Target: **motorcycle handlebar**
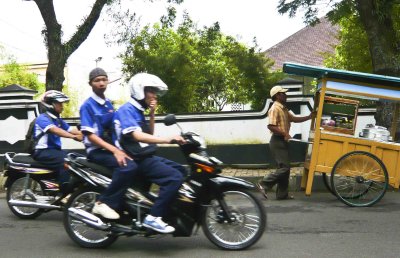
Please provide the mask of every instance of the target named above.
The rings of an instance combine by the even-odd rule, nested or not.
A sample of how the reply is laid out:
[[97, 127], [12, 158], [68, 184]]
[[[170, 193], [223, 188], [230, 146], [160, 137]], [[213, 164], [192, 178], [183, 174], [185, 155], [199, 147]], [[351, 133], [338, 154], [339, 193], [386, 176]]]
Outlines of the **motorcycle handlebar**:
[[174, 139], [173, 138], [170, 142], [170, 144], [178, 144], [178, 141]]

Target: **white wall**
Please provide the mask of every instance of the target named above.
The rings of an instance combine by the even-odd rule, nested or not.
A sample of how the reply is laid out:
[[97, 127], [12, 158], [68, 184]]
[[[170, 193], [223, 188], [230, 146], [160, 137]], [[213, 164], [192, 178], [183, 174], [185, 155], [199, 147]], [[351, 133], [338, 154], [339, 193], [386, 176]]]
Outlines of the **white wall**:
[[[264, 109], [260, 111], [236, 112], [228, 112], [210, 113], [194, 114], [176, 115], [179, 124], [184, 131], [192, 131], [204, 137], [209, 144], [247, 144], [268, 143], [271, 135], [267, 128], [268, 122], [267, 112], [272, 100], [268, 99]], [[162, 136], [172, 136], [180, 133], [179, 129], [176, 125], [166, 126], [162, 123], [163, 115], [157, 118], [155, 130], [155, 135]], [[313, 97], [289, 97], [287, 102], [292, 102], [299, 103], [301, 114], [295, 114], [303, 116], [310, 114], [310, 110], [308, 106], [313, 106]], [[308, 140], [308, 135], [310, 127], [310, 121], [302, 123], [293, 123], [291, 127], [290, 134], [293, 136], [297, 134], [301, 134], [304, 141]], [[63, 145], [67, 149], [81, 148], [82, 144], [68, 139], [63, 139]]]

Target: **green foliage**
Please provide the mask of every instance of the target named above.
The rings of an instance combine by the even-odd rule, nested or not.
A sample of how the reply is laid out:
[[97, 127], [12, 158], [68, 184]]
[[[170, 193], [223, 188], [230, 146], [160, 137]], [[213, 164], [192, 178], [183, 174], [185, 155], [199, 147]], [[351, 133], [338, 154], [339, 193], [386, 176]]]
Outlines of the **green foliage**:
[[371, 55], [370, 54], [367, 36], [365, 31], [362, 27], [357, 16], [353, 14], [353, 15], [341, 18], [338, 23], [340, 27], [339, 37], [340, 43], [336, 47], [334, 54], [328, 53], [325, 57], [324, 65], [328, 67], [353, 71], [372, 73], [373, 72]]
[[161, 23], [145, 27], [141, 30], [131, 33], [134, 28], [130, 27], [125, 27], [121, 35], [133, 35], [135, 36], [119, 40], [127, 45], [126, 51], [121, 55], [123, 62], [123, 70], [128, 78], [139, 72], [143, 71], [158, 75], [169, 87], [169, 92], [160, 99], [160, 111], [177, 113], [178, 112], [190, 112], [219, 111], [228, 103], [252, 103], [253, 108], [259, 109], [264, 102], [270, 87], [277, 78], [269, 72], [272, 62], [259, 51], [257, 45], [249, 48], [232, 37], [222, 34], [218, 23], [199, 29], [193, 22], [188, 15], [184, 14], [183, 21], [174, 29], [176, 11], [170, 8], [168, 15], [161, 18]]
[[0, 69], [0, 87], [4, 87], [13, 84], [17, 84], [30, 89], [35, 90], [39, 92], [43, 92], [45, 87], [44, 84], [39, 82], [36, 74], [28, 72], [25, 66], [18, 64], [15, 60], [11, 60], [10, 62], [4, 65]]
[[68, 103], [64, 104], [64, 109], [62, 115], [64, 117], [69, 117], [67, 118], [74, 117], [78, 117], [79, 115], [79, 105], [78, 101], [79, 97], [79, 92], [75, 90], [71, 90], [68, 86], [64, 85], [63, 88], [63, 93], [67, 95], [68, 96], [70, 100]]

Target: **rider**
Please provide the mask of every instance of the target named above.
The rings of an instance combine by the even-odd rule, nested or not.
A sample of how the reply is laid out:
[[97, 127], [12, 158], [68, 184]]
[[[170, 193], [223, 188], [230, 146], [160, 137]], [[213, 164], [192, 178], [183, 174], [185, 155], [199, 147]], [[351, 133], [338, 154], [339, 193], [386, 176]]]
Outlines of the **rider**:
[[32, 157], [49, 168], [54, 170], [58, 173], [57, 177], [60, 185], [60, 191], [64, 193], [67, 191], [67, 185], [69, 180], [69, 176], [67, 172], [64, 168], [64, 158], [66, 157], [66, 153], [61, 148], [61, 137], [73, 139], [77, 141], [82, 141], [82, 134], [75, 128], [70, 127], [60, 116], [64, 108], [63, 104], [69, 101], [69, 99], [66, 95], [59, 91], [51, 90], [44, 93], [42, 100], [42, 104], [46, 110], [46, 112], [39, 115], [35, 122], [34, 131], [34, 137], [37, 141]]
[[105, 166], [114, 170], [111, 183], [107, 189], [100, 195], [92, 210], [93, 213], [98, 214], [108, 219], [119, 219], [120, 215], [115, 211], [121, 208], [121, 202], [126, 191], [131, 184], [135, 172], [137, 168], [136, 163], [127, 155], [121, 150], [113, 145], [110, 137], [112, 132], [112, 124], [114, 112], [114, 108], [110, 101], [105, 97], [104, 93], [108, 84], [108, 74], [101, 68], [95, 68], [89, 74], [89, 84], [92, 88], [93, 94], [83, 104], [80, 108], [81, 126], [81, 130], [84, 135], [84, 142], [86, 149], [88, 159], [93, 162]]
[[[127, 145], [123, 142], [128, 137], [139, 154], [141, 146], [144, 152], [148, 152], [149, 146], [157, 144], [167, 144], [172, 142], [176, 142], [181, 144], [186, 141], [180, 136], [176, 136], [168, 138], [154, 136], [155, 111], [157, 106], [157, 95], [164, 93], [168, 90], [167, 85], [157, 76], [145, 73], [139, 73], [132, 77], [128, 83], [131, 95], [131, 99], [119, 108], [114, 117], [114, 123], [117, 141], [116, 145], [122, 148]], [[172, 161], [148, 153], [142, 157], [139, 157], [134, 154], [135, 161], [138, 165], [139, 172], [152, 182], [160, 186], [159, 194], [152, 207], [150, 212], [144, 220], [143, 225], [156, 231], [162, 233], [172, 233], [175, 229], [164, 222], [161, 218], [168, 212], [168, 206], [176, 195], [180, 187], [187, 172], [182, 166]], [[148, 124], [145, 119], [144, 110], [149, 109], [150, 118]], [[131, 153], [124, 147], [127, 152]]]

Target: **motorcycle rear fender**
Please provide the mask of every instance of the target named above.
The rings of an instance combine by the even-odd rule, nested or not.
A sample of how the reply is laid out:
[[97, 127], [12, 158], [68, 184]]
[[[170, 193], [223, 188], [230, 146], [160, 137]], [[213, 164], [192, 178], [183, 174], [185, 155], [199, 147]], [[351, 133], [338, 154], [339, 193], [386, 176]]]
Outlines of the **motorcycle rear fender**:
[[238, 178], [234, 177], [223, 176], [220, 176], [210, 179], [211, 187], [215, 189], [220, 189], [234, 187], [239, 188], [254, 189], [255, 185], [252, 183], [243, 179]]
[[11, 183], [12, 182], [16, 179], [22, 177], [23, 177], [27, 174], [23, 173], [13, 170], [6, 170], [4, 173], [4, 177], [6, 177], [6, 180], [3, 187], [8, 188]]

